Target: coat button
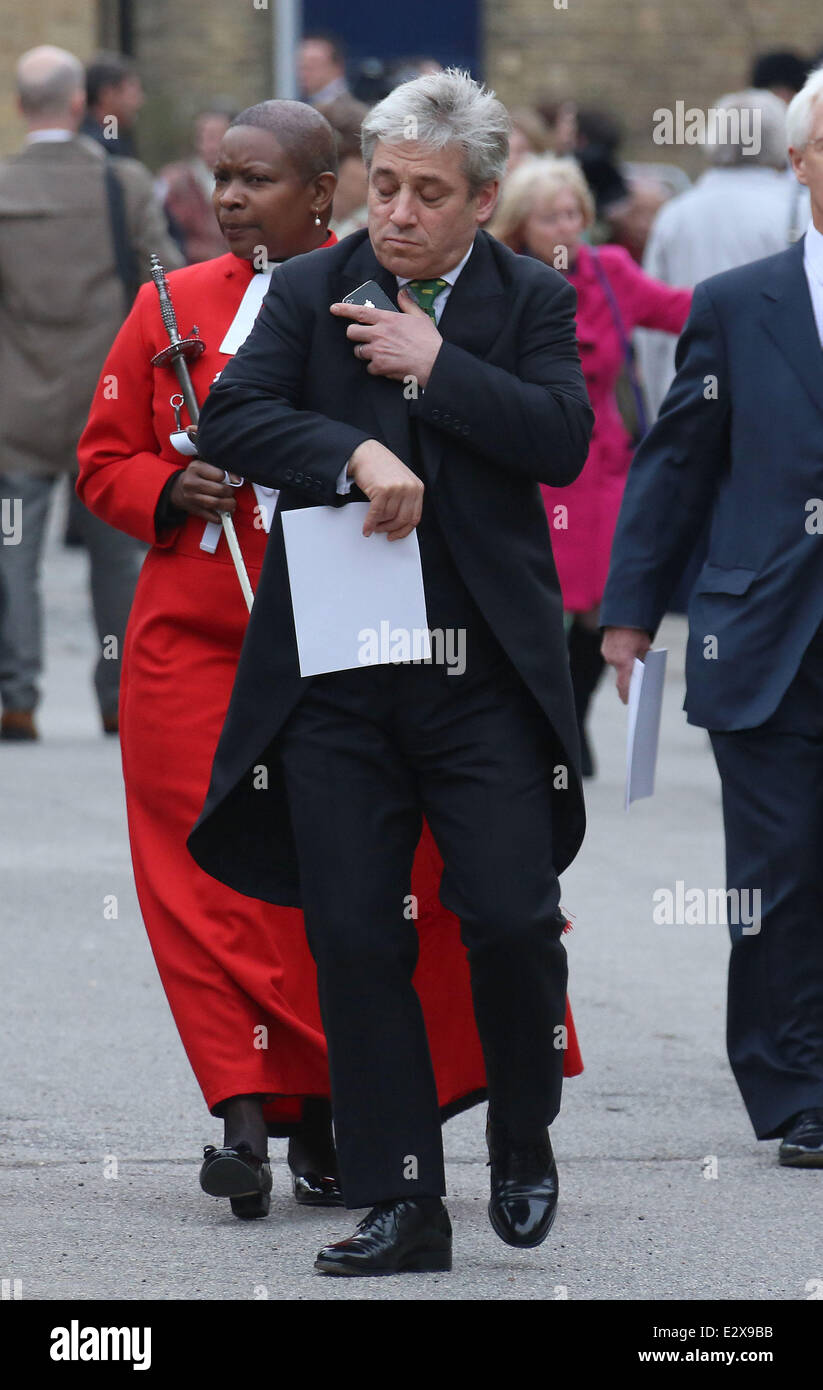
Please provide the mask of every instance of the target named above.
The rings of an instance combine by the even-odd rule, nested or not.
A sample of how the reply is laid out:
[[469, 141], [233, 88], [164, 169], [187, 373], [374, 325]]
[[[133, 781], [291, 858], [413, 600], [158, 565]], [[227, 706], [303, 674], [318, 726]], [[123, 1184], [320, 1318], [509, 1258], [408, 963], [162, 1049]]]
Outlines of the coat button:
[[440, 419], [440, 413], [438, 409], [434, 408], [431, 412], [431, 417], [434, 421]]
[[284, 473], [285, 478], [290, 482], [294, 477], [293, 470], [287, 469]]
[[295, 473], [294, 481], [299, 484], [303, 484], [303, 476], [302, 472]]
[[461, 431], [464, 436], [470, 434], [470, 428], [468, 424], [462, 424]]

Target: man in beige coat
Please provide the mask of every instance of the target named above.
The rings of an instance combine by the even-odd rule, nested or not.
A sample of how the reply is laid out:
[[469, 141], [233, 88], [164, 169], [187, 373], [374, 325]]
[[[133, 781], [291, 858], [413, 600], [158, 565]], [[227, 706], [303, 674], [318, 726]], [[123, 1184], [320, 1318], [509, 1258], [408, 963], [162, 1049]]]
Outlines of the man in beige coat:
[[[101, 147], [77, 132], [85, 107], [85, 75], [78, 58], [51, 46], [32, 49], [18, 62], [18, 101], [29, 131], [23, 151], [0, 164], [0, 702], [0, 738], [36, 739], [34, 718], [42, 660], [41, 606], [38, 589], [41, 552], [57, 477], [76, 470], [76, 448], [105, 357], [125, 316], [138, 283], [149, 276], [149, 256], [154, 250], [166, 266], [176, 267], [183, 262], [167, 231], [148, 171], [134, 159], [108, 158]], [[116, 732], [121, 645], [143, 551], [137, 542], [111, 529], [82, 508], [79, 521], [91, 561], [91, 593], [100, 650], [94, 681], [104, 729]], [[126, 390], [128, 384], [111, 382], [111, 391]]]

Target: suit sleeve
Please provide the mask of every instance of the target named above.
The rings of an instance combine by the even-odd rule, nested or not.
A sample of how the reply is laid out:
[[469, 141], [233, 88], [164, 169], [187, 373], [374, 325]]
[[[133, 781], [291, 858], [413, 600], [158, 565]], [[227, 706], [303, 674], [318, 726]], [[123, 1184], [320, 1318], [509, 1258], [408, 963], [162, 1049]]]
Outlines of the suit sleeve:
[[168, 546], [176, 539], [176, 530], [156, 531], [155, 512], [160, 496], [168, 482], [181, 468], [161, 458], [153, 417], [153, 369], [150, 361], [153, 350], [144, 337], [143, 324], [153, 288], [146, 285], [139, 291], [132, 310], [122, 326], [106, 359], [78, 450], [77, 493], [88, 509], [107, 523], [151, 545]]
[[705, 283], [695, 289], [691, 314], [679, 342], [676, 357], [677, 372], [657, 420], [636, 453], [630, 469], [612, 548], [610, 571], [601, 610], [601, 625], [637, 627], [655, 633], [711, 508], [718, 481], [729, 462], [730, 388], [722, 326]]
[[445, 340], [439, 350], [430, 378], [413, 411], [417, 418], [460, 438], [461, 445], [501, 468], [555, 486], [566, 486], [578, 476], [585, 462], [594, 419], [587, 394], [576, 343], [575, 325], [576, 291], [559, 277], [537, 281], [518, 327], [519, 352], [516, 373], [494, 365]]
[[688, 319], [692, 298], [692, 289], [673, 286], [651, 275], [635, 263], [628, 251], [621, 247], [612, 246], [600, 249], [599, 254], [602, 265], [618, 292], [621, 308], [625, 305], [626, 328], [630, 332], [635, 326], [679, 335]]
[[198, 430], [199, 453], [211, 463], [264, 485], [301, 491], [318, 503], [341, 505], [344, 497], [337, 490], [337, 479], [354, 450], [372, 435], [316, 412], [298, 408], [311, 345], [313, 308], [300, 305], [284, 271], [276, 271], [251, 333], [212, 388], [202, 410]]

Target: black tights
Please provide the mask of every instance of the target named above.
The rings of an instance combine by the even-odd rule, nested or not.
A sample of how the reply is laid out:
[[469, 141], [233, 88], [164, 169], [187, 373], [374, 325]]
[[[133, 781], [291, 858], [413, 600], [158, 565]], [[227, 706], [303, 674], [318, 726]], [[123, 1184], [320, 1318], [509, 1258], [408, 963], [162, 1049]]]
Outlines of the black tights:
[[[297, 1130], [289, 1141], [289, 1157], [299, 1169], [314, 1168], [318, 1173], [336, 1172], [332, 1131], [330, 1102], [323, 1098], [308, 1097], [304, 1103], [303, 1116]], [[229, 1098], [222, 1103], [221, 1112], [224, 1122], [224, 1146], [234, 1148], [245, 1142], [256, 1156], [265, 1159], [267, 1155], [268, 1133], [263, 1111], [263, 1097], [259, 1095], [242, 1095]]]

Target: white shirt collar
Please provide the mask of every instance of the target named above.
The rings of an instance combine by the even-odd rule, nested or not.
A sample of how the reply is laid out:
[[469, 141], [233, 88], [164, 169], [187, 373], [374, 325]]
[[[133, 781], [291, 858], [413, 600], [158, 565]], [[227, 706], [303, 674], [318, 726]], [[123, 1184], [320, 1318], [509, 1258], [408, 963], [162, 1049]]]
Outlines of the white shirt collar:
[[[457, 265], [450, 270], [444, 272], [438, 277], [446, 281], [449, 286], [453, 287], [458, 277], [464, 268], [472, 252], [474, 243], [472, 242], [467, 252]], [[398, 289], [410, 282], [410, 280], [417, 277], [398, 277], [397, 278]]]
[[807, 270], [813, 275], [817, 282], [823, 285], [823, 234], [815, 227], [814, 222], [810, 220], [805, 237], [804, 259]]
[[348, 85], [345, 76], [341, 76], [334, 79], [329, 83], [310, 97], [309, 101], [312, 106], [316, 107], [328, 104], [340, 96], [348, 94]]
[[75, 131], [64, 128], [45, 128], [31, 131], [26, 135], [26, 143], [53, 142], [65, 142], [75, 137]]

